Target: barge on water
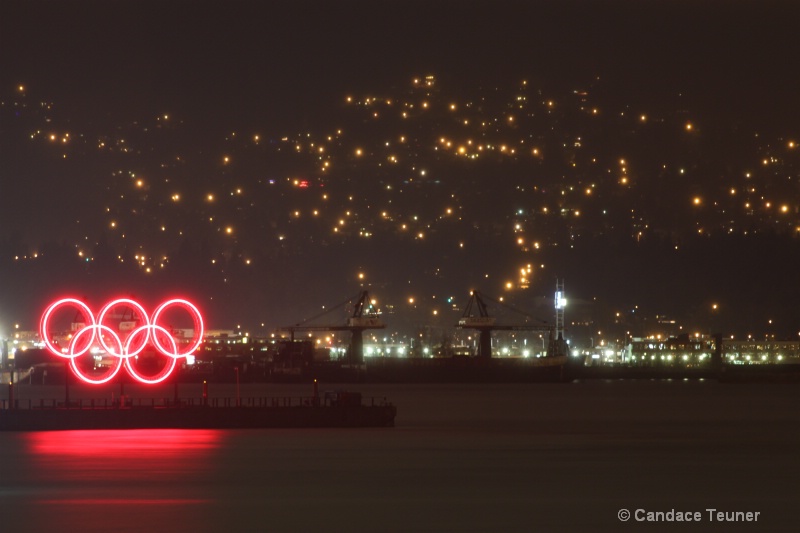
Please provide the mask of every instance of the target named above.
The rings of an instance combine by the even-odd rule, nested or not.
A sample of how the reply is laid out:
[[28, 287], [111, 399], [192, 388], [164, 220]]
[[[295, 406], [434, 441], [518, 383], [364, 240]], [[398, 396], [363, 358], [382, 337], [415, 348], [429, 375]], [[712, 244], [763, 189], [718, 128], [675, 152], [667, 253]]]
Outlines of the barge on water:
[[224, 398], [170, 399], [124, 399], [115, 401], [84, 400], [69, 402], [23, 400], [11, 398], [0, 403], [0, 431], [38, 431], [104, 429], [215, 429], [390, 427], [394, 425], [396, 407], [382, 398], [363, 401], [360, 393], [339, 392], [319, 397]]

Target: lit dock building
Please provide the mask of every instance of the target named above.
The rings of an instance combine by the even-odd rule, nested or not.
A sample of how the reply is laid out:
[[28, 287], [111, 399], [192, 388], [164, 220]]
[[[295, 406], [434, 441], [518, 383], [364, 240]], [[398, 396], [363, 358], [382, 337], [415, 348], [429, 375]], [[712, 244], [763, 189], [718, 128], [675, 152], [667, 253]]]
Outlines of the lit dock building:
[[696, 334], [665, 338], [655, 337], [633, 338], [623, 357], [623, 362], [634, 366], [670, 366], [691, 368], [710, 366], [715, 354], [720, 353], [722, 363], [730, 365], [787, 364], [800, 364], [800, 340], [777, 340], [771, 339], [757, 340], [753, 339], [739, 340], [721, 338], [716, 336]]

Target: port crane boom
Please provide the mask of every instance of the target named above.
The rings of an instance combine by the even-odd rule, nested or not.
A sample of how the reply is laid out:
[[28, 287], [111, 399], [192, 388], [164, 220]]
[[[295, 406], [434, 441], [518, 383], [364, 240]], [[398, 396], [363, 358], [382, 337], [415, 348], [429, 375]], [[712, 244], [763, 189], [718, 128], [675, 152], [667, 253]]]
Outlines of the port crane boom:
[[[462, 316], [455, 327], [466, 329], [471, 329], [479, 331], [478, 358], [491, 358], [491, 337], [492, 331], [540, 331], [549, 333], [552, 341], [553, 326], [548, 324], [525, 313], [512, 308], [488, 297], [477, 291], [473, 291]], [[494, 303], [512, 310], [524, 316], [526, 321], [531, 320], [538, 322], [538, 324], [527, 323], [519, 324], [498, 324], [496, 317], [490, 316], [485, 299], [488, 299]]]
[[[352, 297], [331, 309], [297, 324], [281, 328], [281, 331], [289, 331], [291, 340], [295, 341], [295, 331], [351, 331], [351, 341], [348, 356], [348, 363], [354, 365], [363, 365], [363, 331], [370, 329], [382, 329], [387, 327], [380, 318], [379, 314], [372, 306], [368, 291], [364, 290]], [[355, 301], [352, 315], [347, 318], [345, 324], [308, 324], [323, 316], [331, 313], [344, 306]]]

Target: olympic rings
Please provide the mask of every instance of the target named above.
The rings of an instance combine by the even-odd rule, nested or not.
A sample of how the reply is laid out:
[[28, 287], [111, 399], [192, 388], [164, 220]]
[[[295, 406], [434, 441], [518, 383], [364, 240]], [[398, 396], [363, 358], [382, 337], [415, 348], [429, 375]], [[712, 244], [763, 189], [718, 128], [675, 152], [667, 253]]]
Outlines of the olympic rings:
[[[142, 305], [132, 299], [122, 298], [111, 301], [104, 306], [96, 318], [87, 304], [75, 298], [64, 298], [53, 303], [44, 311], [40, 324], [40, 335], [48, 351], [57, 356], [69, 359], [69, 363], [75, 375], [87, 383], [96, 384], [106, 383], [115, 377], [124, 364], [129, 375], [141, 383], [153, 384], [162, 382], [170, 375], [176, 366], [178, 359], [188, 356], [197, 350], [203, 339], [204, 329], [202, 316], [195, 305], [185, 299], [171, 299], [158, 306], [150, 319]], [[79, 328], [72, 334], [68, 347], [63, 350], [53, 343], [48, 333], [48, 326], [55, 311], [62, 307], [74, 307], [83, 318]], [[180, 350], [178, 343], [168, 329], [158, 323], [166, 309], [177, 306], [188, 312], [194, 321], [193, 337], [187, 348]], [[118, 359], [101, 377], [91, 377], [86, 375], [79, 369], [76, 359], [90, 351], [102, 351]], [[169, 361], [159, 372], [152, 376], [143, 375], [133, 367], [132, 361], [150, 344], [158, 354], [168, 357]], [[113, 309], [123, 306], [133, 311], [138, 319], [120, 323], [116, 330], [105, 324]], [[130, 322], [144, 322], [131, 330]], [[123, 338], [123, 329], [129, 330]], [[163, 339], [168, 339], [166, 347]]]

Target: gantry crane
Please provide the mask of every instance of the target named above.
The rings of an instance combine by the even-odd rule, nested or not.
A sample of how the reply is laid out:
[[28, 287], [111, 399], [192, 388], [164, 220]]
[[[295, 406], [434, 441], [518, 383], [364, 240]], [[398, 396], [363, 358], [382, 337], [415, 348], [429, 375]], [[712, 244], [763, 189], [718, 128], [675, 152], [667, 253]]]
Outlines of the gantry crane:
[[[491, 337], [492, 331], [542, 331], [550, 334], [550, 345], [553, 346], [553, 326], [548, 324], [525, 313], [488, 297], [476, 290], [472, 292], [463, 314], [456, 327], [466, 329], [473, 329], [479, 331], [478, 358], [491, 358]], [[507, 308], [525, 317], [525, 322], [534, 321], [539, 323], [505, 324], [497, 324], [497, 318], [490, 316], [485, 300], [486, 298], [496, 304]]]
[[[351, 341], [347, 361], [351, 365], [363, 365], [363, 331], [369, 329], [382, 329], [387, 326], [381, 321], [379, 313], [374, 308], [368, 292], [365, 290], [329, 310], [294, 325], [281, 328], [280, 330], [290, 332], [291, 341], [295, 341], [295, 331], [351, 331]], [[353, 302], [355, 301], [352, 315], [348, 317], [345, 324], [338, 324], [322, 325], [309, 323], [333, 312]]]

